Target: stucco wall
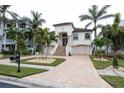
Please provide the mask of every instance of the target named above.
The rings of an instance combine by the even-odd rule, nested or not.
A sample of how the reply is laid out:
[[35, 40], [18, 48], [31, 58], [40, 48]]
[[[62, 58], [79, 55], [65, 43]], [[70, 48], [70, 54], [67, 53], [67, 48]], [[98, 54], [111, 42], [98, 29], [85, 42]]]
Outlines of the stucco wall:
[[[92, 41], [92, 33], [90, 32], [85, 32], [81, 33], [75, 33], [78, 34], [78, 40], [73, 40], [73, 34], [72, 37], [72, 43], [71, 41], [72, 46], [83, 44], [86, 45], [91, 45]], [[85, 33], [90, 33], [91, 37], [90, 35], [91, 39], [85, 39]]]
[[67, 25], [55, 26], [55, 31], [58, 36], [60, 34], [58, 33], [65, 32], [67, 33], [67, 35], [71, 35], [73, 33], [71, 32], [75, 30], [74, 29], [72, 25], [70, 24]]

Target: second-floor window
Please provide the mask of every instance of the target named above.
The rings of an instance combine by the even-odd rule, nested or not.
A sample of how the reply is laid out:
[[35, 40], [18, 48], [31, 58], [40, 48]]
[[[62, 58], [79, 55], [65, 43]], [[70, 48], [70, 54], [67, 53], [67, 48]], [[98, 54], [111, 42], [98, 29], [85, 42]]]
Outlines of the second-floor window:
[[85, 33], [85, 39], [87, 40], [91, 38], [90, 33]]
[[21, 24], [20, 23], [19, 28], [23, 29], [27, 27], [26, 26], [25, 24]]
[[73, 40], [78, 40], [78, 38], [79, 38], [77, 33], [76, 33], [74, 34], [73, 35]]

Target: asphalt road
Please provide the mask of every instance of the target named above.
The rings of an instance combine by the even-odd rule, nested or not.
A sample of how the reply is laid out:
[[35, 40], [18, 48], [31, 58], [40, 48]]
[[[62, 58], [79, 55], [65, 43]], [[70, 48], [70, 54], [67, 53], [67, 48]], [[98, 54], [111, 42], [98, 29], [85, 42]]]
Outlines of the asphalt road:
[[0, 88], [25, 88], [23, 87], [11, 84], [0, 82]]

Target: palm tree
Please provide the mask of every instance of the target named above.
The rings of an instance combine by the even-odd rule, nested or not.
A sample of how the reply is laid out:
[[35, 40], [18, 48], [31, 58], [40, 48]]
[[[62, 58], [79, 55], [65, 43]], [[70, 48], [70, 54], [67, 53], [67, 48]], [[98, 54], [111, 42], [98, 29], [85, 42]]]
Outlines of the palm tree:
[[56, 33], [50, 32], [49, 33], [48, 28], [43, 28], [45, 29], [39, 28], [37, 28], [37, 30], [35, 34], [34, 41], [35, 39], [36, 46], [40, 46], [41, 50], [40, 48], [41, 51], [40, 51], [42, 55], [42, 59], [44, 54], [44, 49], [47, 49], [46, 54], [46, 59], [47, 57], [49, 48], [51, 43], [53, 42], [57, 42], [57, 40], [58, 36], [56, 35], [54, 34]]
[[44, 32], [46, 32], [46, 36], [45, 40], [47, 49], [46, 55], [46, 59], [47, 57], [49, 48], [51, 43], [53, 42], [57, 42], [58, 38], [57, 34], [56, 36], [54, 32], [48, 32], [48, 31], [46, 28], [47, 31]]
[[98, 10], [98, 6], [96, 5], [92, 5], [90, 9], [89, 7], [88, 13], [89, 11], [89, 14], [87, 14], [79, 16], [80, 20], [80, 21], [89, 20], [90, 22], [86, 25], [85, 29], [92, 24], [95, 26], [93, 28], [94, 32], [95, 39], [97, 36], [97, 32], [96, 32], [98, 27], [101, 27], [103, 25], [97, 24], [99, 20], [101, 20], [115, 16], [112, 14], [107, 14], [107, 9], [112, 5], [107, 5], [103, 6], [100, 10]]
[[[14, 12], [7, 10], [12, 6], [10, 5], [0, 5], [0, 12], [1, 18], [0, 18], [2, 22], [3, 31], [6, 29], [5, 24], [6, 26], [7, 19], [6, 14], [12, 15], [10, 16], [15, 19], [18, 17], [20, 17], [15, 13]], [[4, 41], [6, 37], [6, 33], [4, 33]], [[4, 50], [5, 48], [5, 43], [4, 45]]]
[[34, 55], [36, 50], [35, 44], [35, 40], [33, 39], [35, 35], [37, 27], [42, 26], [42, 25], [45, 21], [45, 20], [41, 18], [42, 13], [38, 13], [38, 12], [31, 11], [32, 19], [31, 19], [27, 17], [23, 17], [23, 20], [27, 22], [28, 22], [29, 27], [32, 29], [32, 39], [34, 51]]
[[48, 30], [40, 28], [35, 29], [37, 30], [35, 34], [34, 39], [36, 45], [37, 46], [35, 47], [40, 46], [41, 50], [40, 48], [41, 51], [40, 51], [42, 55], [42, 59], [44, 54], [45, 40], [45, 36], [46, 38], [45, 33], [47, 32], [44, 32]]

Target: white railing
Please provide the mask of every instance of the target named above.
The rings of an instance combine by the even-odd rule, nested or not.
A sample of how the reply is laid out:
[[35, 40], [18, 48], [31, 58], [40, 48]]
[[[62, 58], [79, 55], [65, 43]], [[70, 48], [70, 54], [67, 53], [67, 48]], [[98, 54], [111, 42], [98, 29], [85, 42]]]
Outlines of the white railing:
[[5, 42], [5, 44], [15, 44], [14, 40], [10, 39], [6, 39]]
[[53, 55], [56, 51], [59, 45], [58, 41], [55, 45], [55, 47], [50, 51], [50, 55]]
[[69, 56], [69, 52], [72, 56], [72, 47], [69, 46], [69, 44], [67, 44], [66, 49], [66, 56]]
[[66, 56], [70, 55], [69, 54], [69, 47], [67, 42], [66, 49]]

